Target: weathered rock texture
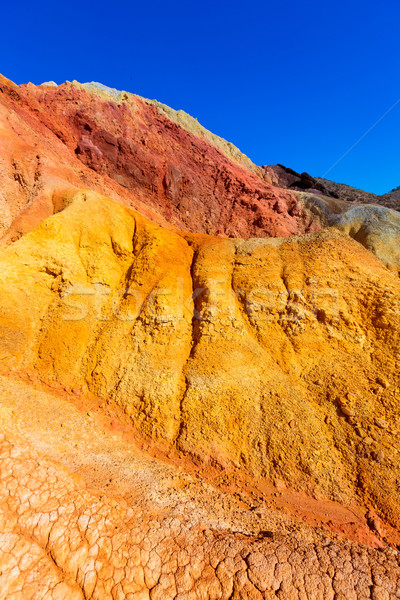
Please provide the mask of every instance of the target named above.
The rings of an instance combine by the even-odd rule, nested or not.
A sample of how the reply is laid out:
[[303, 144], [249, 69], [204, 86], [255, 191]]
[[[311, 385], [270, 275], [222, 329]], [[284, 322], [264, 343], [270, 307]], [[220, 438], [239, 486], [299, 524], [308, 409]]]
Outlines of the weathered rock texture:
[[[357, 206], [326, 196], [275, 189], [238, 150], [204, 130], [189, 117], [161, 105], [95, 85], [19, 86], [0, 80], [0, 216], [3, 235], [0, 268], [0, 598], [11, 599], [226, 600], [279, 598], [283, 600], [393, 600], [400, 597], [399, 408], [400, 257], [397, 251], [400, 224], [389, 208]], [[279, 238], [244, 238], [254, 234]]]
[[385, 266], [396, 273], [400, 273], [400, 216], [398, 212], [376, 204], [359, 204], [308, 193], [299, 193], [298, 196], [304, 204], [305, 208], [311, 212], [326, 226], [332, 226], [356, 240], [378, 257]]
[[125, 441], [104, 425], [99, 412], [80, 412], [71, 402], [1, 377], [0, 382], [0, 422], [2, 429], [0, 440], [0, 597], [5, 599], [40, 600], [126, 599], [130, 600], [247, 599], [381, 599], [398, 599], [400, 569], [397, 551], [389, 548], [377, 549], [339, 539], [294, 523], [290, 516], [258, 497], [252, 506], [207, 486], [201, 480], [153, 459]]
[[318, 177], [313, 177], [304, 172], [300, 174], [292, 169], [283, 165], [278, 164], [276, 165], [266, 165], [262, 167], [269, 180], [276, 186], [285, 189], [304, 191], [321, 194], [325, 196], [336, 198], [350, 203], [363, 204], [373, 204], [382, 206], [396, 211], [400, 211], [400, 188], [396, 188], [385, 194], [379, 195], [344, 184]]
[[385, 197], [362, 190], [343, 184], [320, 178], [315, 179], [320, 182], [323, 187], [329, 191], [333, 195], [335, 195], [339, 198], [351, 202], [367, 204], [381, 204], [390, 208], [397, 208], [394, 206], [390, 206], [383, 201]]
[[311, 192], [333, 197], [338, 198], [341, 196], [337, 192], [324, 185], [324, 180], [320, 180], [309, 175], [308, 173], [304, 172], [300, 174], [292, 169], [279, 164], [275, 165], [266, 165], [262, 167], [266, 175], [274, 185], [281, 188], [303, 191], [307, 190], [310, 194]]
[[127, 93], [110, 94], [96, 86], [67, 83], [60, 86], [18, 86], [0, 77], [0, 172], [2, 179], [0, 202], [0, 233], [9, 241], [30, 230], [57, 209], [57, 191], [67, 188], [89, 188], [137, 209], [159, 223], [169, 223], [189, 230], [228, 236], [286, 236], [318, 229], [319, 225], [292, 193], [275, 188], [266, 181], [262, 171], [231, 145], [208, 132], [187, 115]]
[[387, 193], [380, 195], [375, 194], [349, 186], [345, 184], [341, 184], [320, 178], [315, 178], [325, 189], [329, 191], [330, 195], [335, 195], [340, 198], [347, 201], [368, 204], [376, 204], [398, 211], [400, 210], [400, 189], [396, 188]]
[[[57, 382], [67, 389], [79, 388], [120, 405], [140, 430], [167, 451], [173, 448], [202, 463], [226, 469], [242, 469], [256, 478], [282, 478], [293, 487], [347, 502], [373, 498], [374, 505], [394, 526], [398, 526], [396, 435], [398, 380], [397, 348], [399, 331], [399, 280], [358, 243], [332, 229], [298, 238], [271, 240], [233, 240], [167, 231], [133, 212], [91, 192], [79, 192], [68, 207], [1, 253], [1, 351], [3, 364], [18, 372], [38, 372], [46, 382]], [[380, 429], [375, 419], [384, 419], [388, 426]]]
[[377, 256], [385, 266], [396, 272], [400, 272], [400, 220], [398, 212], [394, 210], [380, 197], [353, 188], [312, 177], [306, 173], [300, 174], [282, 165], [271, 165], [263, 167], [267, 175], [276, 186], [293, 190], [297, 197], [302, 203], [305, 210], [314, 216], [314, 220], [319, 221], [322, 226], [333, 226], [356, 240]]

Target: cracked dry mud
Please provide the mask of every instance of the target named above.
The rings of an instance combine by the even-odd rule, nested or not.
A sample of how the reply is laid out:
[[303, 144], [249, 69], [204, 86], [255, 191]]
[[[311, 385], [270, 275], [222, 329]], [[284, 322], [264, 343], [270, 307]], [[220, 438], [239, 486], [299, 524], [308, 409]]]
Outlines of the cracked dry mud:
[[[175, 469], [141, 452], [113, 432], [102, 427], [96, 411], [89, 417], [70, 402], [3, 377], [1, 381], [1, 470], [0, 597], [10, 599], [81, 599], [85, 598], [146, 599], [223, 599], [300, 598], [320, 600], [371, 598], [377, 600], [399, 598], [400, 572], [397, 552], [391, 548], [375, 549], [326, 536], [322, 531], [308, 530], [306, 526], [291, 527], [292, 519], [267, 508], [265, 519], [256, 518], [232, 498], [186, 476], [186, 489], [181, 488]], [[257, 531], [260, 526], [268, 526], [268, 533]]]

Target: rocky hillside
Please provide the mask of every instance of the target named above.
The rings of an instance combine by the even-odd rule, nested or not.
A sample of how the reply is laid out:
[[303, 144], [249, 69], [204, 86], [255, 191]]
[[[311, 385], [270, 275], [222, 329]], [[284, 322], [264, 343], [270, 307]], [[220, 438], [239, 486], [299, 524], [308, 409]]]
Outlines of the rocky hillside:
[[397, 188], [383, 195], [377, 195], [342, 184], [337, 183], [323, 179], [317, 178], [317, 179], [329, 192], [334, 193], [340, 198], [347, 201], [368, 204], [370, 203], [380, 205], [400, 212], [400, 189]]
[[318, 226], [292, 193], [275, 188], [269, 183], [262, 170], [254, 165], [232, 145], [209, 133], [189, 116], [131, 94], [121, 93], [91, 84], [66, 83], [62, 85], [17, 86], [2, 77], [0, 81], [0, 124], [2, 131], [0, 154], [0, 171], [3, 187], [0, 203], [0, 232], [6, 240], [14, 240], [58, 209], [57, 190], [90, 188], [128, 206], [134, 207], [157, 222], [200, 232], [228, 236], [285, 236], [315, 230]]
[[313, 177], [305, 172], [299, 173], [290, 168], [283, 165], [278, 164], [276, 165], [266, 165], [262, 167], [268, 177], [275, 186], [281, 188], [320, 194], [347, 202], [363, 204], [374, 204], [386, 207], [395, 210], [400, 210], [400, 188], [397, 188], [386, 194], [382, 195], [378, 195], [352, 187], [348, 185], [317, 177]]
[[278, 167], [290, 190], [278, 188], [275, 174], [256, 167], [235, 148], [203, 129], [191, 118], [151, 101], [91, 84], [17, 86], [4, 79], [0, 82], [0, 158], [3, 237], [0, 258], [0, 594], [16, 599], [249, 600], [396, 600], [400, 586], [400, 548], [399, 457], [400, 216], [389, 208], [343, 201], [304, 173], [293, 187], [294, 173]]
[[395, 210], [400, 210], [400, 188], [396, 188], [391, 191], [379, 197], [380, 201], [379, 202]]

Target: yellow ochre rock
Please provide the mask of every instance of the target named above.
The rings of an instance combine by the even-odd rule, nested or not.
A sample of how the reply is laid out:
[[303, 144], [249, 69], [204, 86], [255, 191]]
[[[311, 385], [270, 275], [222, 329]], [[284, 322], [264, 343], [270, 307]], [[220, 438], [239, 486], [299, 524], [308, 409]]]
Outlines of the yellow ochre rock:
[[[60, 384], [67, 390], [78, 388], [123, 408], [140, 432], [166, 450], [175, 451], [201, 465], [242, 472], [257, 482], [279, 480], [299, 490], [346, 503], [372, 504], [391, 525], [399, 525], [398, 490], [399, 361], [396, 352], [400, 328], [400, 280], [360, 244], [333, 228], [297, 237], [274, 239], [227, 239], [163, 229], [136, 212], [89, 191], [77, 192], [66, 208], [0, 253], [0, 356], [3, 373], [39, 372], [43, 382]], [[375, 426], [381, 419], [389, 425], [384, 429]]]

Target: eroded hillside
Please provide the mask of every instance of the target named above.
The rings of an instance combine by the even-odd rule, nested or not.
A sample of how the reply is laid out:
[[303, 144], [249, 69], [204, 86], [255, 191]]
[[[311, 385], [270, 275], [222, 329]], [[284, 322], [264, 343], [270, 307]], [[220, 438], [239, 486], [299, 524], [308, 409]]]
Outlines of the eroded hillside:
[[[258, 169], [236, 149], [202, 129], [187, 116], [130, 95], [76, 84], [19, 87], [2, 79], [0, 144], [3, 244], [0, 253], [0, 598], [35, 599], [105, 598], [139, 600], [246, 599], [391, 600], [399, 597], [399, 405], [400, 259], [397, 246], [400, 225], [390, 208], [358, 206], [315, 193], [282, 191], [269, 184]], [[168, 179], [172, 163], [180, 170]]]
[[170, 224], [194, 231], [227, 236], [284, 236], [318, 229], [319, 225], [292, 193], [276, 188], [265, 180], [262, 170], [254, 165], [232, 145], [212, 135], [186, 116], [131, 94], [121, 93], [112, 96], [95, 86], [66, 83], [59, 86], [17, 86], [2, 77], [0, 83], [0, 172], [3, 184], [0, 199], [0, 233], [9, 241], [30, 230], [59, 208], [57, 193], [60, 189], [92, 189], [128, 206], [132, 206], [159, 223]]

